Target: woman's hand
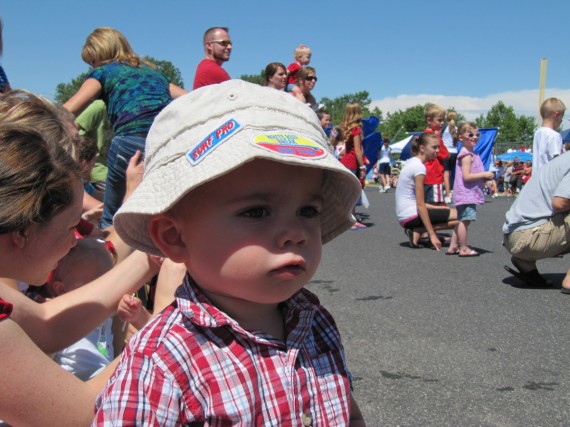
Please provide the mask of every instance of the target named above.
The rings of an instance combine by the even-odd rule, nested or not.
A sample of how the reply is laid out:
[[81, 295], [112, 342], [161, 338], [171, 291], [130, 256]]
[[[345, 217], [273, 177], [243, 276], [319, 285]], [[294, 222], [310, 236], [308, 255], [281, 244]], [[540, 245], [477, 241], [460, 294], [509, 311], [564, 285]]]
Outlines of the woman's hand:
[[440, 250], [442, 246], [441, 242], [438, 237], [436, 233], [431, 233], [429, 236], [431, 244], [432, 244], [437, 251], [441, 251]]

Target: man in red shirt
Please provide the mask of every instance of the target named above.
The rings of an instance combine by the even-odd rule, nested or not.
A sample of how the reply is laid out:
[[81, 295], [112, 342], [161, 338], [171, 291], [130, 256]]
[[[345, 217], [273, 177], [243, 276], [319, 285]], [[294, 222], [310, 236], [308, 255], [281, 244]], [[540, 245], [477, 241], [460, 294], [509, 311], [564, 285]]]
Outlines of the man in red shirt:
[[232, 42], [229, 33], [229, 29], [225, 27], [212, 27], [205, 32], [203, 41], [204, 43], [205, 57], [198, 65], [196, 71], [193, 85], [193, 89], [208, 85], [220, 83], [230, 79], [229, 74], [222, 68], [222, 64], [230, 59], [232, 48]]

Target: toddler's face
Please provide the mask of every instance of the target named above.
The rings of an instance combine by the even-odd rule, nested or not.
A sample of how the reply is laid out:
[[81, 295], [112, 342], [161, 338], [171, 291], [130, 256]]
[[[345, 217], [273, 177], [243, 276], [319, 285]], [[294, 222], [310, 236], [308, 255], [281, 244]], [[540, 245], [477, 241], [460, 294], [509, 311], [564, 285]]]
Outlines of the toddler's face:
[[311, 54], [312, 53], [308, 52], [300, 55], [298, 58], [299, 63], [304, 66], [309, 64], [311, 60]]
[[187, 246], [185, 264], [193, 279], [215, 304], [223, 309], [227, 303], [229, 313], [235, 305], [253, 304], [274, 304], [284, 301], [300, 289], [311, 279], [319, 264], [322, 250], [320, 215], [322, 208], [321, 191], [322, 171], [318, 169], [292, 166], [265, 160], [255, 160], [192, 191], [175, 207], [173, 215], [180, 224], [180, 237]]

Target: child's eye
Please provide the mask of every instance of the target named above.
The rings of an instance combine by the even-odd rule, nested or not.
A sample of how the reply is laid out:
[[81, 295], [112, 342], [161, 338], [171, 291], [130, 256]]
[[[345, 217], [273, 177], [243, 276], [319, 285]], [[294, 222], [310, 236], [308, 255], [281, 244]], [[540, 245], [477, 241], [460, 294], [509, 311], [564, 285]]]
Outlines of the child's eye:
[[312, 218], [316, 217], [320, 215], [320, 212], [318, 208], [314, 206], [305, 206], [300, 209], [299, 214], [307, 218]]
[[244, 211], [240, 213], [240, 215], [249, 218], [261, 218], [269, 215], [269, 211], [267, 208], [263, 207], [252, 207], [254, 208], [249, 208]]

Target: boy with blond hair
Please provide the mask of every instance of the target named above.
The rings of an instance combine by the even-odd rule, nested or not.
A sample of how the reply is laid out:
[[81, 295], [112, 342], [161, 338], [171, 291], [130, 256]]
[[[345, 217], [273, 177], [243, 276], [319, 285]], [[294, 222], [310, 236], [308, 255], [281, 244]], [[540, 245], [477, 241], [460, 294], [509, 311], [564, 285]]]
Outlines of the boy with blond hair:
[[534, 175], [543, 166], [555, 157], [561, 154], [563, 141], [560, 133], [556, 131], [561, 125], [566, 108], [563, 102], [557, 98], [548, 98], [541, 104], [540, 112], [542, 119], [542, 126], [535, 131], [533, 141], [533, 161], [532, 166]]
[[[439, 152], [436, 158], [429, 160], [425, 162], [426, 172], [424, 185], [425, 199], [426, 203], [434, 205], [445, 205], [445, 197], [450, 195], [444, 193], [444, 172], [446, 168], [446, 163], [449, 159], [449, 153], [441, 136], [445, 119], [445, 109], [433, 103], [427, 103], [424, 108], [424, 116], [426, 120], [427, 126], [425, 133], [434, 133], [439, 136], [440, 142]], [[449, 164], [446, 169], [449, 171]]]
[[115, 216], [115, 228], [128, 244], [153, 254], [162, 255], [186, 266], [187, 274], [177, 291], [175, 302], [142, 329], [129, 343], [114, 375], [98, 399], [95, 425], [267, 425], [364, 426], [364, 421], [351, 392], [351, 382], [338, 329], [315, 295], [304, 288], [318, 267], [323, 245], [351, 227], [355, 220], [350, 213], [362, 190], [356, 177], [337, 161], [314, 111], [288, 94], [238, 80], [199, 89], [171, 103], [156, 119], [147, 139], [144, 180]]

